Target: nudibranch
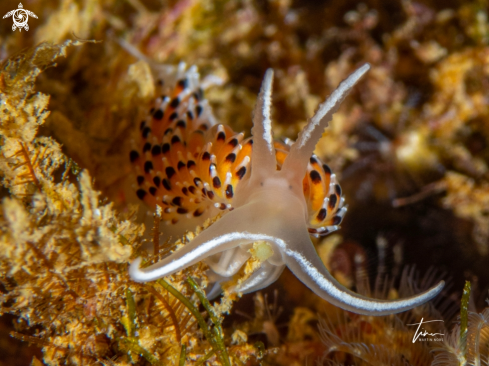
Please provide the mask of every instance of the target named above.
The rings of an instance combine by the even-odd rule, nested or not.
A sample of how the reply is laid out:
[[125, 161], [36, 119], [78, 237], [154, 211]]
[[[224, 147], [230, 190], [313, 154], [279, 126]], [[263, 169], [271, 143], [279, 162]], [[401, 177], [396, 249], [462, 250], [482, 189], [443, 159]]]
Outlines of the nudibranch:
[[130, 266], [129, 272], [132, 279], [139, 282], [150, 281], [170, 275], [200, 261], [205, 261], [218, 280], [230, 279], [251, 256], [249, 250], [255, 241], [267, 242], [273, 252], [252, 275], [234, 290], [244, 293], [255, 291], [272, 284], [287, 266], [300, 280], [320, 297], [346, 310], [365, 315], [383, 315], [405, 311], [426, 302], [441, 292], [444, 282], [414, 297], [391, 301], [372, 299], [353, 292], [341, 285], [327, 270], [314, 248], [310, 235], [324, 235], [337, 229], [346, 211], [340, 186], [330, 168], [314, 155], [313, 151], [325, 128], [345, 97], [370, 67], [367, 63], [350, 75], [318, 109], [293, 143], [278, 143], [273, 141], [271, 125], [271, 99], [273, 70], [266, 72], [253, 115], [252, 137], [244, 140], [242, 133], [236, 134], [229, 127], [216, 123], [209, 105], [203, 97], [203, 90], [196, 68], [185, 69], [180, 67], [169, 94], [157, 98], [148, 116], [140, 125], [142, 140], [141, 149], [131, 151], [130, 156], [137, 173], [137, 196], [151, 206], [161, 205], [164, 220], [174, 223], [182, 219], [197, 217], [206, 212], [224, 210], [224, 215], [183, 247], [159, 262], [140, 269], [142, 258], [136, 258]]

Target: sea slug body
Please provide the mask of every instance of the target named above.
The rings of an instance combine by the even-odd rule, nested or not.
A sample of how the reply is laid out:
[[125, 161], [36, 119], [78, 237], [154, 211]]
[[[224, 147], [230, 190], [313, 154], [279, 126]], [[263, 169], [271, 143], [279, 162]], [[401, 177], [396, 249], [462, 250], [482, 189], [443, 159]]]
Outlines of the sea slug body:
[[179, 67], [173, 89], [157, 98], [147, 118], [140, 124], [141, 148], [130, 152], [130, 159], [136, 170], [138, 187], [136, 193], [138, 197], [152, 207], [161, 206], [164, 220], [169, 223], [215, 213], [220, 210], [227, 211], [220, 219], [179, 250], [157, 263], [146, 268], [140, 269], [141, 258], [136, 259], [130, 266], [130, 274], [134, 281], [144, 282], [167, 276], [202, 260], [206, 262], [219, 280], [211, 295], [219, 293], [219, 281], [230, 279], [252, 255], [248, 251], [256, 241], [266, 241], [273, 248], [273, 255], [262, 263], [261, 267], [235, 290], [245, 293], [258, 290], [274, 282], [286, 266], [305, 284], [320, 297], [346, 310], [369, 315], [384, 315], [408, 310], [431, 299], [443, 289], [443, 282], [425, 292], [410, 298], [392, 301], [370, 299], [346, 289], [333, 278], [320, 260], [310, 239], [310, 235], [324, 235], [338, 229], [346, 210], [341, 190], [334, 173], [313, 154], [314, 148], [335, 111], [352, 88], [370, 67], [367, 63], [349, 76], [320, 107], [299, 135], [296, 142], [285, 144], [273, 141], [271, 126], [271, 99], [273, 70], [266, 72], [253, 117], [252, 138], [245, 139], [242, 133], [236, 134], [231, 128], [217, 123], [203, 95], [205, 83], [201, 83], [196, 68]]

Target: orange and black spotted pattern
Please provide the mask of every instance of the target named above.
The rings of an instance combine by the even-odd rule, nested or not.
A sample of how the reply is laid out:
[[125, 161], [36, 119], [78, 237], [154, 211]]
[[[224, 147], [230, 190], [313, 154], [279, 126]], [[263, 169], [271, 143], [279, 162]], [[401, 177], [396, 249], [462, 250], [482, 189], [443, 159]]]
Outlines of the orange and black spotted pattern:
[[[242, 133], [237, 134], [229, 127], [216, 123], [210, 107], [205, 99], [197, 77], [184, 74], [169, 91], [162, 81], [158, 87], [162, 94], [156, 99], [147, 116], [140, 124], [141, 143], [139, 149], [130, 151], [130, 159], [135, 167], [137, 178], [137, 196], [151, 207], [161, 206], [164, 220], [168, 223], [175, 223], [186, 218], [197, 217], [213, 206], [222, 210], [232, 209], [234, 194], [239, 183], [249, 173], [252, 148], [253, 142], [251, 138], [244, 139]], [[341, 190], [331, 169], [315, 156], [311, 156], [307, 172], [302, 183], [309, 213], [309, 232], [314, 236], [323, 235], [336, 229], [341, 222], [345, 211]], [[275, 146], [278, 169], [280, 169], [289, 151], [288, 144], [276, 142]]]

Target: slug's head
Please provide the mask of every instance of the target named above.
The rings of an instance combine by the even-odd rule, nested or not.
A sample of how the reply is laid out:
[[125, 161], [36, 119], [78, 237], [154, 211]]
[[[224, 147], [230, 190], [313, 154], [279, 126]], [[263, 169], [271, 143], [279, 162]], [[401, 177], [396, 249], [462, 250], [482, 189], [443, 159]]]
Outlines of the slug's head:
[[[245, 222], [250, 231], [275, 236], [291, 230], [295, 232], [307, 230], [309, 213], [305, 195], [303, 181], [314, 149], [332, 115], [339, 106], [351, 86], [368, 70], [369, 66], [365, 65], [349, 78], [348, 83], [344, 82], [332, 97], [336, 97], [336, 104], [324, 103], [299, 136], [298, 140], [290, 146], [290, 150], [284, 161], [278, 162], [272, 134], [271, 121], [271, 97], [273, 77], [273, 70], [267, 70], [254, 112], [252, 133], [253, 139], [250, 173], [237, 185], [233, 202], [233, 206], [237, 212], [231, 212], [230, 216], [239, 216], [239, 221]], [[335, 201], [340, 202], [340, 193], [334, 196]], [[333, 205], [334, 212], [342, 205]], [[346, 212], [346, 208], [341, 211], [340, 215]]]

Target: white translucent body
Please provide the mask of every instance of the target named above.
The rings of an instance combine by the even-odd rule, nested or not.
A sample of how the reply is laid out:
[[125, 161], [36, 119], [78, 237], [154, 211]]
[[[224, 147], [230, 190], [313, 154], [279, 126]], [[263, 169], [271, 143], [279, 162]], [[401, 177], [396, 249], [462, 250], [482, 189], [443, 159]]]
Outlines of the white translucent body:
[[[271, 245], [274, 254], [236, 290], [246, 293], [258, 290], [274, 282], [286, 266], [307, 286], [320, 297], [346, 310], [367, 315], [384, 315], [408, 310], [429, 300], [438, 294], [443, 288], [443, 282], [423, 293], [406, 299], [391, 301], [373, 299], [354, 293], [338, 283], [328, 271], [317, 254], [307, 229], [307, 209], [302, 183], [310, 157], [325, 128], [342, 101], [354, 85], [369, 70], [369, 65], [364, 65], [347, 78], [319, 108], [294, 143], [280, 171], [276, 170], [277, 165], [271, 130], [270, 109], [273, 71], [267, 70], [253, 117], [253, 147], [250, 174], [238, 184], [233, 201], [234, 210], [225, 215], [181, 249], [154, 265], [140, 269], [141, 258], [136, 259], [130, 266], [130, 276], [137, 282], [151, 281], [174, 273], [200, 261], [205, 260], [218, 279], [217, 283], [236, 274], [250, 256], [249, 250], [254, 242], [265, 241]], [[218, 294], [220, 288], [214, 287], [210, 295]]]

